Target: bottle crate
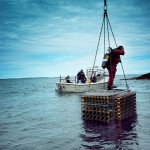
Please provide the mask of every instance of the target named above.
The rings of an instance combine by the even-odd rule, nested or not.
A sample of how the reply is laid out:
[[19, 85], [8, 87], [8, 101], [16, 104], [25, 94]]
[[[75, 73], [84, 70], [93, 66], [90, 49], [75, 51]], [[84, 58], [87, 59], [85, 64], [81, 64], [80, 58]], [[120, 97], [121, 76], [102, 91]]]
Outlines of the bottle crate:
[[99, 92], [88, 92], [83, 95], [81, 99], [82, 117], [85, 120], [92, 120], [97, 121], [109, 123], [111, 120], [122, 120], [126, 119], [134, 114], [136, 109], [136, 93], [131, 91], [132, 90], [115, 90], [111, 91], [103, 90]]

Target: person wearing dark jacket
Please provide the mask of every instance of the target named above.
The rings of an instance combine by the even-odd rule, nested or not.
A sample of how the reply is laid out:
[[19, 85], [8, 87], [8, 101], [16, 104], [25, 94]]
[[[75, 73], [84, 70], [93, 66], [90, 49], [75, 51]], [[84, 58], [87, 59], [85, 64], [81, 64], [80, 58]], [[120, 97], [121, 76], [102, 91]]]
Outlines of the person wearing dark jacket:
[[81, 71], [78, 72], [77, 77], [77, 82], [78, 84], [79, 80], [81, 80], [81, 75], [83, 72], [82, 68]]
[[66, 78], [66, 82], [69, 83], [73, 83], [69, 81], [71, 80], [70, 79], [69, 74]]
[[121, 63], [120, 55], [124, 55], [125, 54], [124, 49], [124, 47], [122, 46], [120, 46], [118, 47], [114, 49], [113, 48], [113, 53], [109, 63], [108, 67], [107, 67], [109, 75], [108, 86], [108, 90], [111, 90], [112, 88], [113, 83], [117, 69], [117, 65], [120, 61]]
[[77, 82], [78, 84], [80, 80], [82, 82], [80, 83], [85, 83], [87, 80], [85, 74], [81, 68], [81, 71], [78, 72], [77, 77]]
[[94, 83], [96, 83], [97, 79], [95, 73], [93, 77], [91, 77], [91, 81]]

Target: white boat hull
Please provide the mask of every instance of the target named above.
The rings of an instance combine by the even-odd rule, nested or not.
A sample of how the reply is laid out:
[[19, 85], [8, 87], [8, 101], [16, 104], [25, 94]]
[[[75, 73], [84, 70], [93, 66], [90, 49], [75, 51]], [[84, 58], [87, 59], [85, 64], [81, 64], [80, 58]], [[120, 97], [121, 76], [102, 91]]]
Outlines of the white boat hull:
[[90, 91], [95, 91], [101, 89], [106, 89], [107, 87], [108, 76], [107, 79], [102, 79], [98, 82], [94, 83], [66, 83], [56, 82], [56, 91], [63, 92], [73, 92], [78, 93]]

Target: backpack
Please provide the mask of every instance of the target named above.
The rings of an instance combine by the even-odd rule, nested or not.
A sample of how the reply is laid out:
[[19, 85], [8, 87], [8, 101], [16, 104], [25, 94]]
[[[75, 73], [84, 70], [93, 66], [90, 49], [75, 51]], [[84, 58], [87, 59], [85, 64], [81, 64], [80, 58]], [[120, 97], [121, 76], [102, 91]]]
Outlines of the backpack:
[[103, 58], [102, 65], [101, 65], [103, 69], [108, 68], [108, 67], [111, 63], [113, 61], [114, 55], [113, 49], [109, 48], [106, 53], [105, 53]]

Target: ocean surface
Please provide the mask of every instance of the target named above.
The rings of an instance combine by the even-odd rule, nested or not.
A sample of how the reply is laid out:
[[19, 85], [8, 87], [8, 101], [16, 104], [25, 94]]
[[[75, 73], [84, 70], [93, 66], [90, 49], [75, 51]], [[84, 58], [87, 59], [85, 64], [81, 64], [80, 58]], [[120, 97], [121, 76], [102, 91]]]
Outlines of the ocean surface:
[[[108, 125], [103, 125], [93, 122], [87, 122], [81, 119], [81, 93], [63, 94], [58, 94], [55, 90], [55, 82], [59, 80], [59, 78], [25, 78], [21, 79], [1, 79], [0, 82], [0, 150], [71, 150], [108, 150], [150, 150], [150, 80], [127, 80], [129, 87], [132, 91], [136, 91], [136, 115], [126, 120], [119, 123], [112, 122]], [[117, 76], [115, 82], [120, 88], [126, 89], [126, 85], [124, 80], [118, 80], [124, 77], [122, 76]], [[127, 75], [127, 77], [131, 77], [131, 75]]]

